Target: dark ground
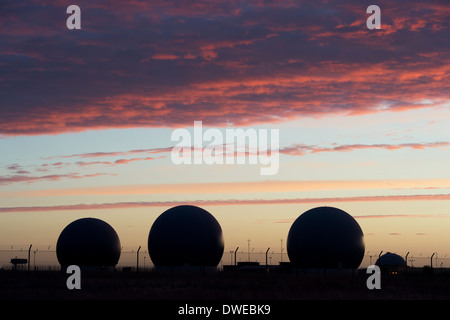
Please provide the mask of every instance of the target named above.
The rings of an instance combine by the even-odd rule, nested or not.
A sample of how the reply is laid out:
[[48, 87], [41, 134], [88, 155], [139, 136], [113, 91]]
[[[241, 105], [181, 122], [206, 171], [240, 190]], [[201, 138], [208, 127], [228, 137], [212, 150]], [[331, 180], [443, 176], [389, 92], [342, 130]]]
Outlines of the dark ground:
[[24, 271], [0, 270], [0, 300], [149, 300], [177, 300], [181, 301], [228, 300], [243, 300], [247, 301], [280, 300], [450, 300], [450, 272], [425, 273], [420, 270], [397, 275], [381, 274], [381, 290], [369, 290], [366, 285], [366, 281], [369, 276], [362, 271], [351, 274], [312, 274], [296, 273], [234, 272], [203, 273], [199, 272], [126, 272], [118, 271], [81, 273], [81, 290], [69, 290], [66, 285], [66, 280], [70, 275], [60, 271]]

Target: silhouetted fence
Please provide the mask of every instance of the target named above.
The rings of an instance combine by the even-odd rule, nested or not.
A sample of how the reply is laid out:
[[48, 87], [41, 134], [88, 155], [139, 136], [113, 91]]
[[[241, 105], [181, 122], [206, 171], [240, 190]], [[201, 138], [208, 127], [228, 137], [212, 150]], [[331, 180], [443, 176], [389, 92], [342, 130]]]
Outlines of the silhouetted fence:
[[[60, 267], [57, 258], [55, 245], [13, 245], [0, 245], [0, 269], [33, 270], [58, 270]], [[259, 265], [277, 265], [281, 262], [289, 262], [289, 258], [287, 252], [283, 251], [258, 248], [240, 250], [236, 251], [236, 248], [225, 248], [224, 253], [218, 267], [221, 268], [226, 265], [233, 265], [238, 263], [247, 262], [259, 263]], [[143, 245], [138, 253], [138, 247], [122, 246], [121, 256], [117, 268], [128, 270], [151, 270], [154, 266], [147, 251]], [[434, 268], [450, 268], [450, 254], [436, 252], [431, 259], [432, 254], [416, 252], [410, 252], [406, 258], [406, 253], [395, 252], [407, 260], [407, 266], [420, 268], [424, 266], [431, 266]], [[366, 251], [365, 255], [359, 268], [364, 268], [375, 263], [379, 256], [381, 251]], [[15, 264], [11, 263], [14, 258], [21, 263]], [[25, 264], [22, 260], [26, 260]]]

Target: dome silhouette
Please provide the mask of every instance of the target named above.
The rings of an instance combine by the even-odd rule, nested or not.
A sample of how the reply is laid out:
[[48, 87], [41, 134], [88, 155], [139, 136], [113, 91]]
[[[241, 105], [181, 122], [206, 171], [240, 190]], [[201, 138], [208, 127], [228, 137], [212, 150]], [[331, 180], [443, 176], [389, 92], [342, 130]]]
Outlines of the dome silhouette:
[[290, 261], [296, 268], [339, 268], [354, 269], [358, 268], [362, 261], [365, 249], [363, 233], [359, 225], [354, 218], [344, 211], [340, 209], [332, 207], [316, 207], [305, 212], [296, 219], [289, 230], [287, 241], [287, 250]]
[[380, 256], [377, 260], [375, 264], [381, 267], [406, 267], [406, 262], [403, 257], [397, 254], [389, 252], [388, 252], [383, 255]]
[[118, 262], [121, 252], [121, 246], [119, 238], [114, 229], [107, 223], [99, 219], [93, 218], [82, 218], [72, 222], [63, 229], [58, 239], [56, 248], [57, 258], [61, 266], [75, 265], [82, 266], [115, 266]]
[[224, 251], [224, 246], [222, 230], [217, 220], [207, 211], [199, 207], [188, 205], [181, 205], [169, 209], [162, 213], [154, 222], [150, 230], [148, 240], [148, 249], [150, 257], [155, 266], [217, 266], [221, 259]]

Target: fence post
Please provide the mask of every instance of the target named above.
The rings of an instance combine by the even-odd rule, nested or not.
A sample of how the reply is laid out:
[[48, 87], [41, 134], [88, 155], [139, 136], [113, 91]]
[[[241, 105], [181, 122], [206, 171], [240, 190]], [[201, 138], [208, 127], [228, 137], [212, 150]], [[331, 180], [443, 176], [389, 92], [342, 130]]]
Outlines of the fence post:
[[31, 243], [28, 251], [28, 271], [30, 271], [30, 254], [32, 246], [32, 245]]
[[136, 272], [138, 272], [139, 266], [139, 252], [141, 248], [141, 247], [140, 245], [137, 251], [137, 259]]

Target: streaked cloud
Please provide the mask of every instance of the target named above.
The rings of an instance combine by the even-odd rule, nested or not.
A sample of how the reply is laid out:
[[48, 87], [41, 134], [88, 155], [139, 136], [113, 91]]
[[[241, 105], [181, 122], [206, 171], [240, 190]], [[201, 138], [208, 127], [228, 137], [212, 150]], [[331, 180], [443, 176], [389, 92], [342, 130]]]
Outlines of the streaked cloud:
[[[398, 218], [403, 219], [409, 219], [414, 218], [412, 219], [435, 218], [449, 218], [450, 214], [384, 214], [382, 215], [362, 215], [354, 216], [352, 217], [358, 220], [365, 219], [389, 219], [393, 218], [398, 219]], [[292, 224], [296, 218], [285, 219], [258, 219], [254, 222], [260, 224], [269, 223], [285, 223]], [[417, 233], [414, 235], [422, 236], [426, 236], [426, 233]], [[389, 233], [389, 235], [402, 235], [399, 233]], [[369, 233], [368, 235], [374, 235]]]
[[43, 157], [42, 159], [46, 160], [58, 158], [87, 158], [106, 157], [127, 156], [139, 154], [156, 154], [160, 153], [171, 152], [172, 147], [167, 147], [163, 148], [138, 149], [126, 151], [101, 152], [93, 152], [77, 154], [65, 155], [59, 155], [55, 156]]
[[170, 207], [178, 205], [187, 204], [202, 206], [244, 205], [260, 205], [283, 204], [318, 204], [325, 205], [330, 203], [353, 202], [395, 201], [446, 201], [450, 200], [450, 194], [442, 194], [440, 195], [404, 195], [382, 196], [337, 197], [331, 198], [307, 198], [285, 199], [251, 199], [239, 200], [235, 199], [223, 200], [208, 200], [186, 201], [178, 201], [126, 202], [91, 204], [60, 205], [50, 206], [9, 207], [0, 207], [0, 212], [41, 212], [91, 210], [116, 209], [151, 207]]
[[30, 173], [25, 171], [23, 175], [18, 175], [0, 176], [0, 185], [8, 185], [14, 183], [31, 183], [45, 181], [58, 181], [64, 179], [78, 179], [91, 178], [100, 176], [105, 175], [115, 175], [107, 173], [83, 174], [78, 173], [60, 174], [56, 174], [40, 176], [31, 176], [27, 174]]
[[84, 161], [79, 161], [75, 162], [75, 164], [82, 167], [89, 166], [100, 165], [107, 166], [111, 166], [125, 164], [138, 161], [146, 161], [159, 159], [167, 157], [165, 156], [161, 156], [159, 157], [155, 157], [135, 158], [123, 159], [119, 159], [112, 161], [92, 161], [88, 162]]
[[348, 152], [357, 150], [372, 149], [396, 150], [401, 149], [408, 148], [417, 150], [421, 150], [429, 148], [444, 148], [450, 146], [450, 142], [446, 141], [439, 141], [441, 142], [421, 143], [414, 143], [392, 144], [361, 144], [343, 145], [339, 145], [331, 147], [324, 147], [298, 144], [282, 148], [280, 151], [280, 153], [286, 154], [294, 156], [302, 156], [308, 153], [335, 152]]
[[[173, 147], [138, 149], [123, 151], [99, 152], [93, 152], [43, 157], [39, 160], [53, 160], [55, 161], [30, 166], [26, 169], [18, 163], [2, 166], [12, 173], [0, 177], [0, 185], [23, 182], [54, 181], [64, 178], [79, 178], [80, 174], [63, 174], [59, 172], [53, 173], [52, 170], [74, 167], [79, 167], [90, 169], [97, 167], [110, 167], [144, 161], [150, 161], [167, 158]], [[334, 190], [338, 187], [342, 189], [390, 188], [407, 189], [446, 189], [450, 187], [450, 181], [445, 178], [442, 179], [416, 179], [373, 181], [356, 180], [330, 181], [273, 181], [203, 184], [189, 184], [190, 191], [195, 190], [206, 193], [228, 192], [232, 190], [228, 186], [232, 185], [233, 190], [240, 190], [244, 192], [281, 192], [315, 190]], [[378, 149], [392, 151], [403, 149], [423, 150], [431, 148], [449, 148], [450, 142], [439, 141], [435, 142], [419, 143], [384, 144], [356, 144], [344, 145], [332, 144], [328, 146], [295, 144], [279, 149], [280, 154], [292, 156], [304, 156], [309, 154], [335, 152], [350, 152], [360, 150]], [[184, 184], [168, 185], [173, 193], [183, 192]], [[44, 172], [49, 174], [43, 176], [36, 176], [32, 174], [33, 166], [36, 172]], [[140, 188], [144, 190], [151, 190], [153, 186], [136, 186], [133, 190]], [[159, 192], [167, 189], [159, 184], [153, 192]], [[58, 161], [54, 159], [75, 159], [78, 161]], [[246, 147], [245, 157], [253, 152]], [[119, 186], [116, 192], [121, 192], [121, 187]], [[148, 155], [143, 157], [135, 157], [138, 155]], [[105, 190], [101, 186], [97, 190]], [[223, 150], [227, 149], [224, 143]], [[85, 177], [94, 176], [86, 174]]]
[[349, 190], [413, 190], [446, 189], [450, 189], [450, 179], [443, 178], [441, 179], [403, 179], [357, 180], [331, 180], [291, 181], [272, 180], [256, 181], [228, 182], [190, 183], [181, 183], [171, 184], [165, 183], [142, 185], [132, 185], [102, 186], [78, 188], [68, 188], [10, 191], [0, 192], [0, 196], [13, 197], [38, 197], [51, 195], [56, 196], [110, 195], [133, 195], [156, 194], [240, 194], [244, 193], [249, 194], [265, 193], [274, 194], [297, 192]]

